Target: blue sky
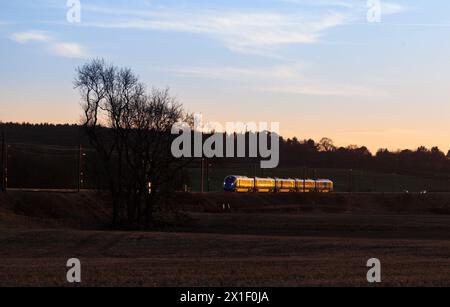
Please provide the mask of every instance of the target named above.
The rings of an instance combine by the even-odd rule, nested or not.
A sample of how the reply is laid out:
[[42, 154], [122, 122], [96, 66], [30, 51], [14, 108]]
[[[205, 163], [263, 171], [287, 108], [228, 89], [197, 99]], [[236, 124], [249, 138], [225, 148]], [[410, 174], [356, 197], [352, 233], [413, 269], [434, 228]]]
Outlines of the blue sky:
[[122, 1], [81, 0], [81, 23], [68, 23], [66, 0], [9, 1], [0, 0], [0, 121], [59, 122], [78, 122], [80, 118], [79, 96], [72, 86], [75, 68], [91, 57], [101, 57], [120, 66], [130, 66], [148, 86], [169, 87], [190, 112], [202, 112], [206, 121], [279, 121], [282, 135], [315, 138], [332, 137], [338, 145], [367, 145], [373, 150], [382, 147], [393, 149], [437, 145], [447, 151], [450, 147], [447, 136], [450, 132], [449, 76], [450, 64], [450, 2], [442, 0], [422, 1], [381, 1], [381, 23], [372, 23], [367, 20], [367, 0], [248, 0], [208, 1], [204, 0]]

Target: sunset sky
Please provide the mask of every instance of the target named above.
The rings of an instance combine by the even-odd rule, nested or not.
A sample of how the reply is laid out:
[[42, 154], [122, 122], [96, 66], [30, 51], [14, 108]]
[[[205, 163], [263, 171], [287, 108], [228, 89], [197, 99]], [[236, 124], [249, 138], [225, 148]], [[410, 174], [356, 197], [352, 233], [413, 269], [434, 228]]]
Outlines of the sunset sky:
[[144, 1], [130, 0], [81, 0], [81, 23], [72, 23], [67, 20], [67, 0], [0, 0], [0, 121], [78, 123], [81, 116], [78, 93], [73, 88], [74, 69], [90, 58], [101, 57], [117, 65], [131, 67], [148, 86], [169, 87], [189, 111], [202, 113], [206, 121], [257, 121], [280, 122], [281, 134], [286, 137], [313, 138], [330, 137], [339, 145], [367, 145], [373, 152], [382, 147], [391, 149], [439, 146], [443, 150], [450, 150], [450, 0], [414, 1], [381, 1], [381, 22], [369, 22], [367, 0], [158, 0]]

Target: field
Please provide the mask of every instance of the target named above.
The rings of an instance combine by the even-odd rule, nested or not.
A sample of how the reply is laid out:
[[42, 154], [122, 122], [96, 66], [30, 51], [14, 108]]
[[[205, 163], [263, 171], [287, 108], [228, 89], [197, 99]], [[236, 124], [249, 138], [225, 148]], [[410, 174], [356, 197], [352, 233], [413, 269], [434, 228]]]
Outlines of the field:
[[188, 214], [186, 222], [164, 232], [132, 232], [110, 231], [106, 229], [110, 217], [106, 197], [92, 193], [39, 193], [14, 191], [0, 197], [0, 286], [67, 286], [65, 265], [68, 258], [77, 257], [82, 261], [82, 286], [342, 286], [368, 286], [366, 279], [366, 263], [369, 258], [379, 258], [382, 263], [382, 286], [450, 286], [450, 194], [410, 195], [392, 194], [378, 195], [328, 195], [303, 197], [290, 195], [282, 196], [242, 196], [219, 193], [209, 194], [179, 194], [177, 202]]

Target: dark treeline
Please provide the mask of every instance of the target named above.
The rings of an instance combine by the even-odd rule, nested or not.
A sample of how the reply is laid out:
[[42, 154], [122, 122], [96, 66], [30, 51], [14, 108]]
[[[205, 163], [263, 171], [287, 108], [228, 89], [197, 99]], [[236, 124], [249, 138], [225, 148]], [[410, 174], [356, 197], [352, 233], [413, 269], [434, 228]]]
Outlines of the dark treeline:
[[301, 141], [295, 138], [291, 139], [281, 140], [280, 149], [281, 165], [286, 166], [297, 166], [302, 165], [310, 167], [323, 168], [321, 167], [332, 168], [366, 169], [384, 172], [388, 172], [417, 175], [428, 177], [433, 177], [441, 175], [446, 176], [450, 175], [450, 151], [446, 154], [437, 147], [430, 148], [420, 147], [415, 150], [408, 150], [390, 151], [387, 149], [381, 149], [373, 154], [364, 146], [361, 147], [352, 145], [347, 147], [336, 147], [330, 139], [324, 138], [318, 142], [310, 139]]
[[59, 125], [44, 123], [40, 124], [22, 123], [4, 123], [0, 122], [0, 134], [4, 133], [7, 143], [19, 143], [43, 145], [74, 146], [82, 144], [86, 145], [89, 144], [87, 138], [84, 134], [81, 126], [73, 124], [72, 125], [68, 124]]
[[[301, 140], [295, 138], [291, 139], [280, 138], [280, 167], [338, 168], [355, 169], [364, 169], [382, 172], [417, 175], [427, 177], [446, 176], [450, 175], [450, 151], [446, 154], [436, 147], [430, 148], [421, 147], [415, 150], [390, 151], [386, 149], [381, 149], [372, 154], [365, 146], [336, 147], [331, 139], [325, 138], [317, 142], [311, 139]], [[42, 145], [54, 145], [75, 147], [81, 144], [85, 147], [89, 147], [89, 142], [83, 131], [82, 127], [78, 125], [66, 125], [15, 123], [0, 123], [0, 133], [4, 133], [7, 143], [20, 143]], [[237, 158], [224, 161], [236, 162]]]
[[[67, 189], [78, 189], [78, 181], [84, 179], [78, 175], [81, 170], [89, 169], [85, 176], [91, 187], [98, 187], [102, 186], [96, 161], [93, 158], [94, 154], [89, 151], [89, 159], [85, 157], [80, 158], [79, 145], [83, 145], [87, 151], [89, 142], [84, 135], [81, 125], [66, 125], [18, 123], [0, 123], [0, 143], [4, 140], [7, 145], [6, 149], [0, 144], [1, 179], [7, 177], [7, 183], [2, 182], [2, 187], [7, 186], [11, 188], [44, 188]], [[78, 165], [81, 159], [83, 165]], [[5, 177], [5, 167], [7, 172]]]

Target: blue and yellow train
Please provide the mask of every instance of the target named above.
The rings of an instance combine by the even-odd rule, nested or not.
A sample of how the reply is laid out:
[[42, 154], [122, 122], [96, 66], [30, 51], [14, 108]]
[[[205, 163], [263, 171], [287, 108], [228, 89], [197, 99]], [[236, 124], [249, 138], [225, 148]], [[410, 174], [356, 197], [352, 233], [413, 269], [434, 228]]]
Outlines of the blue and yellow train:
[[320, 193], [330, 193], [334, 191], [334, 185], [333, 181], [326, 179], [315, 180], [309, 179], [292, 179], [270, 178], [251, 178], [243, 176], [238, 176], [232, 175], [226, 177], [224, 181], [224, 190], [228, 192], [245, 193], [253, 193], [251, 192], [260, 193], [311, 193], [315, 192]]

